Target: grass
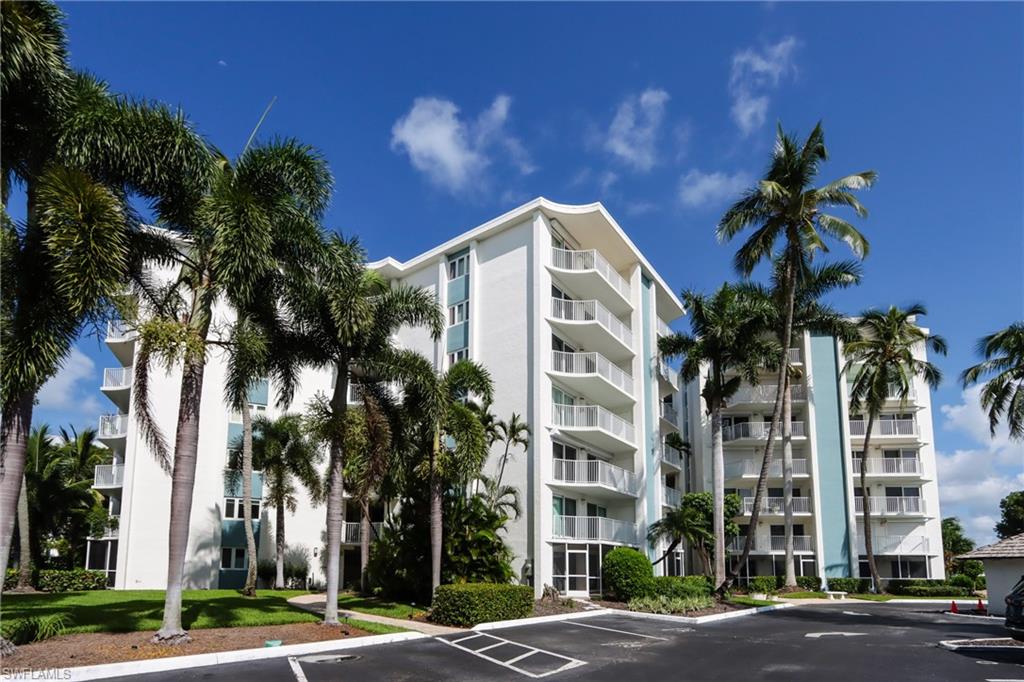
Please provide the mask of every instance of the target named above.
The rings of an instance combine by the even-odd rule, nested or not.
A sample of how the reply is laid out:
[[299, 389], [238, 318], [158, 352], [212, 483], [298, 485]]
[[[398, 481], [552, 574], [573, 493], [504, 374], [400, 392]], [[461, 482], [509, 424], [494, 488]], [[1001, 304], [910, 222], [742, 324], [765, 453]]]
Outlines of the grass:
[[339, 608], [368, 614], [384, 616], [400, 619], [407, 619], [425, 614], [428, 610], [412, 604], [389, 601], [373, 597], [365, 597], [350, 593], [339, 594], [338, 601]]
[[730, 603], [737, 605], [753, 607], [757, 607], [773, 605], [777, 604], [777, 602], [766, 600], [762, 600], [740, 595], [734, 595], [725, 600]]
[[[155, 630], [160, 628], [164, 599], [163, 590], [100, 590], [83, 592], [18, 594], [5, 593], [0, 608], [0, 621], [7, 623], [14, 620], [45, 617], [55, 614], [64, 614], [65, 633], [124, 632]], [[255, 598], [244, 597], [236, 590], [186, 590], [183, 595], [182, 624], [188, 630], [224, 627], [241, 627], [316, 622], [322, 620], [318, 615], [295, 608], [287, 603], [287, 599], [305, 593], [297, 590], [260, 591]], [[399, 632], [400, 628], [349, 619], [349, 625], [377, 634]]]
[[826, 597], [825, 592], [813, 591], [798, 591], [781, 594], [779, 595], [784, 598], [801, 599], [813, 599], [818, 598], [822, 599]]

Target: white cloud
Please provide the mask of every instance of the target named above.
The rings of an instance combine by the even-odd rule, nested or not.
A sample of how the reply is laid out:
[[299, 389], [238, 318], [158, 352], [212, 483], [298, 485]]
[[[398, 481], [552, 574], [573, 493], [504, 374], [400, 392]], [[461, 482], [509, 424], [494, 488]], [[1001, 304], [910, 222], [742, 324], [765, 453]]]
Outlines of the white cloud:
[[649, 214], [657, 211], [659, 207], [656, 203], [641, 200], [628, 203], [625, 209], [627, 214], [633, 217], [637, 217]]
[[604, 143], [604, 149], [637, 171], [649, 171], [657, 161], [657, 140], [664, 117], [667, 102], [671, 98], [665, 90], [652, 88], [644, 91], [638, 96], [631, 95], [621, 102], [608, 130]]
[[731, 174], [720, 172], [705, 173], [697, 169], [692, 169], [680, 179], [679, 188], [679, 198], [683, 205], [689, 207], [698, 207], [713, 203], [719, 203], [736, 198], [752, 183], [752, 177], [748, 174], [741, 171]]
[[775, 44], [767, 46], [761, 52], [751, 47], [733, 54], [729, 91], [732, 98], [731, 116], [745, 137], [761, 126], [765, 121], [770, 103], [769, 93], [777, 87], [783, 78], [796, 72], [793, 56], [798, 43], [795, 37], [789, 36]]
[[217, 64], [221, 67], [226, 67], [228, 64], [225, 60], [221, 59], [222, 60], [218, 60]]
[[512, 99], [504, 94], [497, 96], [490, 106], [481, 113], [475, 121], [464, 121], [460, 116], [460, 110], [452, 101], [433, 97], [416, 98], [409, 112], [395, 123], [392, 129], [391, 149], [406, 153], [415, 168], [426, 175], [430, 181], [456, 195], [483, 184], [485, 169], [493, 163], [492, 154], [496, 147], [502, 149], [510, 163], [524, 176], [537, 170], [528, 152], [520, 140], [506, 131]]
[[74, 412], [81, 414], [98, 414], [101, 408], [95, 395], [82, 395], [83, 391], [93, 391], [98, 383], [95, 373], [95, 364], [93, 360], [80, 351], [77, 347], [73, 347], [71, 353], [60, 370], [43, 385], [38, 394], [38, 409], [42, 410]]
[[601, 176], [599, 183], [600, 195], [606, 195], [611, 187], [618, 181], [619, 177], [615, 172], [607, 171]]

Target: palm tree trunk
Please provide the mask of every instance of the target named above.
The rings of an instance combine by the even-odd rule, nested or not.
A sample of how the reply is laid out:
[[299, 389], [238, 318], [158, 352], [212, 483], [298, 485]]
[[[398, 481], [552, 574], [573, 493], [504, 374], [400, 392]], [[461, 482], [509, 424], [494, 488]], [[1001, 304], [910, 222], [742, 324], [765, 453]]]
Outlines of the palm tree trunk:
[[792, 384], [787, 372], [784, 390], [782, 417], [783, 467], [784, 490], [785, 574], [785, 587], [797, 587], [795, 568], [793, 520], [793, 460], [792, 437]]
[[510, 441], [505, 441], [505, 448], [498, 474], [495, 490], [500, 489], [506, 464], [509, 457]]
[[0, 512], [0, 577], [6, 575], [24, 473], [27, 443], [29, 435], [35, 395], [25, 391], [14, 402], [14, 409], [8, 414], [3, 415], [3, 427], [0, 436]]
[[436, 461], [440, 446], [440, 429], [435, 429], [429, 465], [430, 523], [431, 569], [431, 601], [441, 581], [442, 527], [442, 488], [436, 468]]
[[866, 479], [867, 461], [869, 443], [875, 417], [875, 413], [870, 413], [866, 427], [865, 433], [863, 454], [861, 459], [860, 484], [862, 494], [863, 508], [862, 514], [864, 527], [865, 553], [867, 557], [872, 583], [872, 590], [877, 593], [881, 592], [881, 584], [877, 569], [873, 551], [870, 509], [870, 497]]
[[30, 527], [28, 493], [27, 479], [23, 473], [21, 483], [21, 490], [18, 502], [18, 515], [17, 519], [20, 545], [19, 572], [17, 587], [19, 591], [32, 590], [32, 568]]
[[680, 540], [673, 540], [661, 557], [652, 563], [652, 566], [660, 563], [666, 559], [676, 548], [680, 544]]
[[243, 595], [251, 597], [256, 596], [257, 562], [258, 562], [252, 515], [252, 427], [251, 408], [246, 395], [241, 408], [241, 414], [243, 431], [242, 438], [242, 472], [243, 522], [246, 539], [247, 558], [248, 564], [245, 584], [242, 591]]
[[[327, 514], [327, 573], [326, 600], [324, 618], [324, 625], [338, 625], [338, 597], [341, 567], [341, 549], [344, 526], [344, 445], [342, 436], [336, 435], [332, 440], [330, 447], [330, 459], [328, 475]], [[346, 416], [349, 379], [347, 359], [339, 359], [336, 368], [336, 379], [331, 405], [333, 418], [343, 425]]]
[[367, 567], [369, 558], [370, 540], [371, 527], [369, 505], [365, 499], [361, 503], [360, 542], [360, 589], [362, 594], [368, 594], [369, 590]]
[[724, 584], [726, 577], [726, 560], [724, 502], [724, 460], [721, 406], [716, 398], [711, 408], [711, 416], [712, 428], [711, 432], [712, 448], [712, 473], [714, 556], [714, 582], [716, 589]]
[[181, 617], [184, 565], [187, 548], [196, 469], [205, 358], [187, 356], [184, 363], [180, 393], [172, 476], [168, 546], [167, 584], [162, 625], [153, 638], [153, 643], [178, 644], [191, 640], [182, 626]]
[[275, 589], [284, 589], [285, 585], [284, 570], [284, 556], [286, 548], [285, 537], [285, 507], [284, 500], [279, 500], [280, 503], [276, 505], [276, 515], [277, 519], [276, 528], [276, 545], [275, 549], [276, 557], [276, 570]]

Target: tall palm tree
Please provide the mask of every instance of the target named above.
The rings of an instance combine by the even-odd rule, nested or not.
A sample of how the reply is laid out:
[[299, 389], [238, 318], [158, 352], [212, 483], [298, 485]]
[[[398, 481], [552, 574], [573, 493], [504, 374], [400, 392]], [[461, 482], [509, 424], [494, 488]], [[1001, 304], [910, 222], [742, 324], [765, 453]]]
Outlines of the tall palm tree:
[[[686, 383], [695, 380], [706, 370], [706, 374], [702, 396], [711, 419], [713, 497], [714, 571], [715, 587], [725, 582], [724, 456], [723, 450], [722, 411], [739, 388], [744, 378], [751, 384], [757, 384], [759, 370], [774, 353], [775, 345], [762, 337], [771, 313], [771, 306], [762, 298], [751, 296], [739, 287], [725, 283], [711, 297], [692, 291], [684, 291], [682, 297], [689, 314], [691, 334], [678, 333], [659, 339], [659, 351], [663, 358], [683, 358], [680, 375]], [[737, 372], [732, 376], [726, 376], [731, 371]]]
[[[819, 187], [813, 186], [823, 161], [828, 158], [820, 121], [802, 144], [784, 132], [780, 123], [771, 163], [764, 177], [724, 214], [715, 231], [720, 241], [729, 241], [749, 228], [754, 231], [734, 256], [736, 270], [745, 277], [750, 276], [758, 264], [774, 257], [777, 243], [782, 242], [780, 250], [784, 307], [782, 317], [777, 386], [784, 387], [789, 370], [788, 351], [792, 340], [795, 293], [801, 272], [819, 250], [828, 251], [824, 236], [845, 242], [859, 259], [866, 256], [870, 247], [864, 236], [848, 222], [823, 210], [835, 207], [849, 207], [861, 218], [868, 213], [854, 195], [854, 191], [871, 187], [877, 178], [875, 171], [865, 171], [845, 176]], [[781, 418], [784, 391], [778, 391], [769, 428], [748, 531], [743, 551], [730, 572], [729, 581], [747, 560], [752, 547], [753, 529], [757, 524], [773, 453], [776, 427]]]
[[845, 345], [844, 352], [847, 358], [843, 373], [853, 377], [850, 393], [850, 414], [867, 414], [860, 474], [860, 484], [862, 499], [865, 548], [874, 590], [879, 592], [881, 585], [874, 558], [870, 520], [870, 500], [866, 477], [868, 452], [873, 425], [889, 396], [894, 393], [904, 404], [910, 394], [916, 377], [921, 377], [933, 391], [941, 382], [941, 371], [930, 362], [915, 357], [916, 349], [926, 349], [945, 356], [947, 348], [944, 338], [929, 333], [916, 324], [916, 318], [928, 313], [922, 304], [913, 304], [904, 310], [892, 305], [887, 311], [873, 309], [863, 312], [857, 322], [860, 338]]
[[701, 560], [707, 574], [711, 573], [711, 561], [708, 555], [708, 544], [714, 545], [714, 533], [709, 531], [700, 515], [694, 508], [681, 506], [672, 509], [649, 527], [647, 535], [648, 542], [653, 547], [664, 541], [668, 541], [668, 546], [660, 558], [654, 561], [655, 566], [665, 560], [683, 542], [696, 551]]
[[306, 344], [306, 358], [314, 365], [332, 367], [335, 378], [331, 397], [319, 396], [309, 410], [317, 438], [330, 446], [326, 488], [327, 580], [324, 624], [339, 625], [337, 603], [344, 515], [345, 428], [349, 388], [352, 379], [368, 373], [383, 381], [401, 380], [409, 376], [410, 366], [419, 364], [411, 352], [397, 350], [391, 337], [403, 325], [427, 327], [434, 339], [440, 338], [444, 325], [444, 317], [435, 297], [425, 291], [405, 286], [393, 286], [377, 273], [364, 268], [365, 254], [355, 240], [346, 241], [335, 235], [324, 246], [324, 257], [295, 288], [290, 286], [285, 296], [285, 304], [295, 317], [299, 334]]
[[994, 437], [999, 421], [1005, 418], [1012, 438], [1019, 440], [1024, 439], [1024, 322], [1014, 322], [1004, 329], [984, 337], [978, 342], [977, 351], [986, 360], [965, 370], [961, 376], [965, 389], [985, 377], [989, 377], [981, 393], [981, 405], [988, 413], [991, 433]]
[[[823, 265], [807, 264], [800, 269], [794, 297], [793, 330], [796, 338], [800, 338], [804, 332], [828, 334], [845, 342], [855, 340], [858, 335], [856, 325], [839, 312], [818, 300], [831, 291], [860, 284], [862, 270], [858, 261], [848, 260]], [[786, 587], [797, 587], [793, 533], [793, 458], [792, 435], [792, 401], [793, 381], [800, 376], [791, 366], [785, 380], [781, 421], [783, 461], [785, 569], [784, 578]], [[782, 344], [782, 314], [785, 309], [783, 263], [777, 259], [774, 265], [771, 286], [766, 286], [751, 282], [743, 285], [752, 295], [762, 297], [769, 301], [775, 317], [769, 324]]]
[[531, 431], [529, 426], [517, 413], [513, 413], [508, 421], [500, 420], [495, 424], [496, 441], [502, 441], [504, 449], [500, 459], [498, 473], [495, 484], [495, 489], [501, 489], [503, 477], [506, 466], [512, 455], [511, 449], [515, 447], [522, 447], [525, 451], [529, 448]]
[[[110, 462], [110, 451], [98, 444], [96, 429], [86, 428], [80, 432], [73, 427], [66, 429], [62, 427], [60, 431], [60, 450], [65, 463], [65, 474], [71, 488], [88, 486], [85, 502], [91, 497], [93, 510], [103, 509], [103, 517], [108, 510], [103, 505], [103, 496], [92, 487], [96, 466]], [[85, 559], [88, 520], [84, 514], [70, 514], [68, 518], [68, 538], [74, 563], [79, 566]]]
[[[110, 93], [105, 83], [87, 75], [73, 73], [68, 65], [62, 13], [53, 2], [5, 2], [0, 17], [0, 98], [4, 103], [0, 160], [3, 209], [0, 215], [0, 263], [5, 279], [0, 295], [0, 453], [0, 571], [6, 570], [35, 396], [45, 381], [60, 369], [81, 329], [109, 312], [124, 281], [138, 271], [144, 258], [166, 249], [152, 234], [139, 230], [132, 198], [150, 202], [158, 218], [172, 223], [181, 217], [173, 209], [176, 199], [186, 196], [207, 178], [207, 147], [181, 113], [154, 102], [129, 100]], [[16, 224], [7, 212], [14, 185], [25, 188], [25, 220]]]

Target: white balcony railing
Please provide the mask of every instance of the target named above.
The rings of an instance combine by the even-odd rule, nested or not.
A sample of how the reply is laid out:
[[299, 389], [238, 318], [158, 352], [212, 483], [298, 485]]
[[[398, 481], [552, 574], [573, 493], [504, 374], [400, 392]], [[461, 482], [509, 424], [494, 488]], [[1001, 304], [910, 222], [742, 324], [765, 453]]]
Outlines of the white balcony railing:
[[792, 363], [802, 363], [802, 356], [800, 348], [791, 348], [788, 350], [789, 362]]
[[[760, 513], [780, 514], [784, 513], [784, 497], [762, 497]], [[793, 497], [792, 500], [793, 513], [810, 513], [811, 509], [811, 502], [809, 497]], [[754, 497], [743, 497], [742, 513], [745, 515], [751, 514], [753, 510]]]
[[667, 323], [662, 320], [658, 317], [656, 331], [657, 335], [664, 337], [671, 336], [673, 332]]
[[661, 418], [673, 424], [678, 424], [678, 413], [674, 406], [667, 403], [662, 402], [660, 408]]
[[[755, 477], [760, 475], [761, 463], [755, 460], [744, 460], [742, 461], [728, 463], [725, 468], [726, 478]], [[794, 476], [804, 476], [808, 474], [807, 460], [803, 458], [793, 460], [792, 472]], [[769, 466], [768, 477], [779, 478], [783, 476], [783, 462], [775, 458]]]
[[608, 332], [626, 346], [632, 348], [633, 342], [631, 328], [616, 317], [602, 304], [595, 300], [568, 300], [557, 298], [552, 298], [552, 318], [572, 322], [596, 322]]
[[554, 404], [553, 409], [553, 421], [556, 426], [568, 429], [599, 429], [626, 442], [635, 443], [635, 432], [633, 424], [614, 414], [603, 407], [595, 405], [587, 405], [579, 406]]
[[565, 538], [573, 540], [600, 541], [608, 541], [636, 545], [638, 537], [636, 523], [603, 517], [591, 516], [573, 516], [555, 515], [552, 534], [557, 538]]
[[683, 457], [680, 451], [664, 443], [662, 449], [664, 461], [681, 469], [683, 465]]
[[665, 486], [663, 488], [663, 504], [670, 507], [677, 507], [681, 505], [681, 491], [677, 489]]
[[659, 373], [668, 383], [674, 387], [679, 387], [679, 372], [663, 361], [659, 361], [658, 366]]
[[853, 474], [861, 474], [862, 462], [866, 461], [866, 474], [871, 475], [920, 475], [923, 471], [922, 462], [917, 458], [890, 457], [880, 458], [868, 458], [864, 460], [856, 456], [853, 460]]
[[108, 415], [102, 415], [99, 419], [99, 438], [113, 438], [125, 436], [127, 432], [128, 422], [128, 415], [124, 414], [112, 414]]
[[[361, 522], [344, 522], [344, 537], [343, 542], [346, 544], [356, 544], [360, 543], [360, 536]], [[381, 532], [384, 524], [380, 522], [375, 522], [371, 524], [376, 533], [371, 533], [370, 539], [371, 543]]]
[[[776, 385], [759, 385], [757, 386], [743, 386], [732, 396], [728, 400], [730, 406], [733, 406], [744, 403], [774, 403], [777, 396], [778, 390]], [[807, 395], [806, 388], [803, 384], [793, 384], [791, 392], [791, 396], [793, 400], [805, 400]]]
[[121, 389], [130, 387], [132, 382], [132, 366], [125, 367], [105, 368], [103, 376], [103, 383], [102, 388], [107, 389]]
[[[877, 436], [914, 436], [918, 435], [918, 431], [916, 420], [911, 419], [887, 420], [876, 420], [873, 425], [872, 432], [872, 437]], [[850, 420], [849, 424], [850, 428], [850, 434], [854, 436], [864, 436], [866, 431], [866, 421], [862, 420]]]
[[137, 336], [137, 330], [130, 327], [122, 320], [116, 319], [108, 321], [106, 337], [107, 341], [124, 341], [129, 340]]
[[626, 301], [630, 300], [630, 289], [628, 283], [597, 250], [584, 250], [578, 251], [561, 249], [552, 247], [552, 264], [554, 268], [570, 271], [595, 271], [619, 293]]
[[557, 481], [568, 484], [580, 484], [604, 486], [631, 495], [635, 495], [637, 491], [637, 478], [633, 473], [604, 461], [600, 460], [568, 460], [555, 458], [553, 462], [553, 478]]
[[[754, 535], [752, 551], [759, 552], [776, 552], [781, 553], [785, 551], [785, 536], [767, 535]], [[813, 552], [813, 536], [801, 535], [793, 535], [794, 552]], [[741, 535], [730, 539], [727, 545], [727, 551], [738, 552], [742, 551], [745, 537]]]
[[[876, 531], [872, 537], [872, 549], [875, 554], [902, 554], [906, 555], [927, 554], [931, 553], [929, 537], [921, 535], [888, 535], [880, 534]], [[860, 527], [859, 550], [861, 554], [866, 553], [865, 541]]]
[[[870, 496], [869, 509], [871, 514], [888, 516], [909, 515], [920, 515], [925, 513], [925, 502], [921, 497], [911, 496]], [[858, 514], [863, 512], [863, 497], [858, 495], [855, 499], [855, 510]]]
[[114, 488], [123, 486], [123, 478], [124, 470], [123, 465], [117, 464], [112, 464], [108, 465], [96, 465], [94, 472], [93, 488]]
[[[758, 439], [767, 439], [770, 425], [770, 422], [747, 422], [730, 425], [723, 427], [723, 441], [729, 441], [743, 438]], [[800, 421], [793, 421], [791, 424], [791, 432], [793, 437], [805, 437], [804, 422]], [[775, 430], [773, 436], [776, 438], [781, 438], [782, 434], [781, 426]]]
[[627, 394], [632, 395], [633, 391], [633, 377], [600, 354], [595, 352], [572, 352], [552, 351], [552, 371], [576, 375], [595, 375], [600, 376]]

